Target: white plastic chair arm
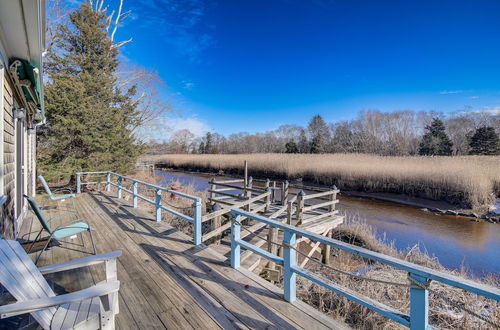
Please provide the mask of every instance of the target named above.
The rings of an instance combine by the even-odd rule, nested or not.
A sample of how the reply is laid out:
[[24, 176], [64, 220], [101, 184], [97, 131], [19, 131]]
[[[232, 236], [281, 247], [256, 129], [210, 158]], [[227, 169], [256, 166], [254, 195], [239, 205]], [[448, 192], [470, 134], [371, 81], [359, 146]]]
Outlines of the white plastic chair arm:
[[90, 256], [78, 259], [68, 261], [43, 267], [39, 268], [39, 271], [43, 274], [48, 274], [79, 268], [101, 263], [110, 260], [118, 258], [122, 253], [122, 251], [118, 250], [102, 254]]
[[120, 286], [120, 281], [113, 281], [111, 282], [105, 282], [79, 291], [52, 297], [47, 297], [14, 303], [8, 305], [0, 306], [0, 318], [4, 318], [27, 313], [47, 308], [64, 304], [67, 304], [92, 298], [104, 296], [118, 291]]

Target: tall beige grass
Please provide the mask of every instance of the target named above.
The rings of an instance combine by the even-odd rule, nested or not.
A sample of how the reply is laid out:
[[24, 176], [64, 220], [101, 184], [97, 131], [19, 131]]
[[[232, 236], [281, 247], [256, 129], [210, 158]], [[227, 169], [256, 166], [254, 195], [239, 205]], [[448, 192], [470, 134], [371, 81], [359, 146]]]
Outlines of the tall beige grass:
[[273, 154], [199, 155], [171, 154], [169, 155], [147, 155], [145, 159], [169, 167], [230, 173], [242, 173], [244, 160], [248, 161], [251, 174], [257, 175], [286, 178], [300, 178], [328, 185], [337, 185], [340, 189], [367, 192], [382, 192], [399, 193], [436, 200], [443, 200], [465, 208], [476, 208], [491, 204], [495, 193], [500, 192], [500, 156], [423, 157], [419, 156], [407, 157], [389, 157], [361, 154]]
[[[500, 322], [500, 303], [457, 288], [452, 287], [433, 281], [430, 285], [430, 312], [429, 319], [431, 324], [440, 329], [493, 329], [493, 326], [451, 304], [449, 299], [496, 323]], [[404, 329], [400, 325], [350, 300], [332, 292], [299, 276], [297, 288], [297, 293], [300, 299], [317, 308], [335, 319], [343, 321], [356, 329]], [[437, 259], [431, 257], [415, 246], [404, 251], [397, 251], [393, 244], [388, 244], [377, 238], [373, 228], [362, 221], [355, 219], [335, 229], [334, 237], [341, 240], [417, 264], [465, 278], [470, 279], [465, 269], [455, 271], [444, 268]], [[307, 268], [351, 290], [355, 291], [408, 314], [410, 306], [409, 289], [405, 287], [382, 284], [358, 279], [338, 273], [320, 266], [316, 263], [308, 262]], [[400, 283], [407, 283], [407, 273], [377, 262], [372, 262], [344, 251], [333, 249], [332, 266], [338, 269], [353, 272], [362, 267], [369, 267], [364, 276], [370, 278]], [[493, 274], [481, 280], [476, 278], [472, 279], [494, 287], [499, 287], [500, 281], [498, 274]]]

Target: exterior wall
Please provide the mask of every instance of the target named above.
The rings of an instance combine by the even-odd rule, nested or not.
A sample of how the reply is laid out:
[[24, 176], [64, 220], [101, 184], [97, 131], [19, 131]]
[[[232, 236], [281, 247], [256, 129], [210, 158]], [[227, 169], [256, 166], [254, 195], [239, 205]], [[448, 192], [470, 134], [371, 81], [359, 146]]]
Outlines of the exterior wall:
[[14, 230], [15, 208], [15, 134], [13, 114], [13, 105], [14, 99], [11, 87], [5, 76], [2, 76], [3, 82], [3, 87], [2, 91], [3, 97], [3, 122], [1, 123], [3, 136], [3, 164], [1, 164], [3, 168], [3, 195], [7, 195], [7, 200], [4, 205], [2, 219], [0, 223], [0, 232], [4, 238], [13, 238], [15, 235]]

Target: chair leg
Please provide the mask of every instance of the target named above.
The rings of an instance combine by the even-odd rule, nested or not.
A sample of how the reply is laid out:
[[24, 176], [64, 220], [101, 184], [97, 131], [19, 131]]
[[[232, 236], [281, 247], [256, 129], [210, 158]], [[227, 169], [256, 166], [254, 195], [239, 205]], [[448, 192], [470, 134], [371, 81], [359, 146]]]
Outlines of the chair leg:
[[43, 228], [42, 228], [39, 233], [38, 233], [36, 237], [33, 241], [28, 250], [27, 253], [28, 254], [30, 253], [33, 247], [37, 241], [38, 239], [41, 235], [43, 231]]
[[35, 264], [36, 266], [42, 254], [47, 248], [52, 238], [52, 235], [50, 235], [50, 236], [47, 241], [47, 242], [42, 250], [38, 256], [35, 261]]
[[88, 230], [90, 237], [93, 249], [93, 254], [96, 255], [96, 249], [95, 244], [93, 238], [92, 232], [90, 228]]

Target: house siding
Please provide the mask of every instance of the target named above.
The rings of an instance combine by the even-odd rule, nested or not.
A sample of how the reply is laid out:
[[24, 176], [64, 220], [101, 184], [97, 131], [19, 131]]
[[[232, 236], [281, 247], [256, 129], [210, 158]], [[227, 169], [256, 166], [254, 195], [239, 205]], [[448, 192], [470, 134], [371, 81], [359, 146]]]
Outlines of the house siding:
[[15, 200], [15, 134], [13, 114], [13, 105], [14, 99], [11, 86], [4, 75], [3, 80], [3, 143], [3, 185], [4, 189], [3, 194], [7, 196], [7, 200], [2, 211], [2, 220], [0, 224], [0, 232], [4, 238], [14, 238]]

